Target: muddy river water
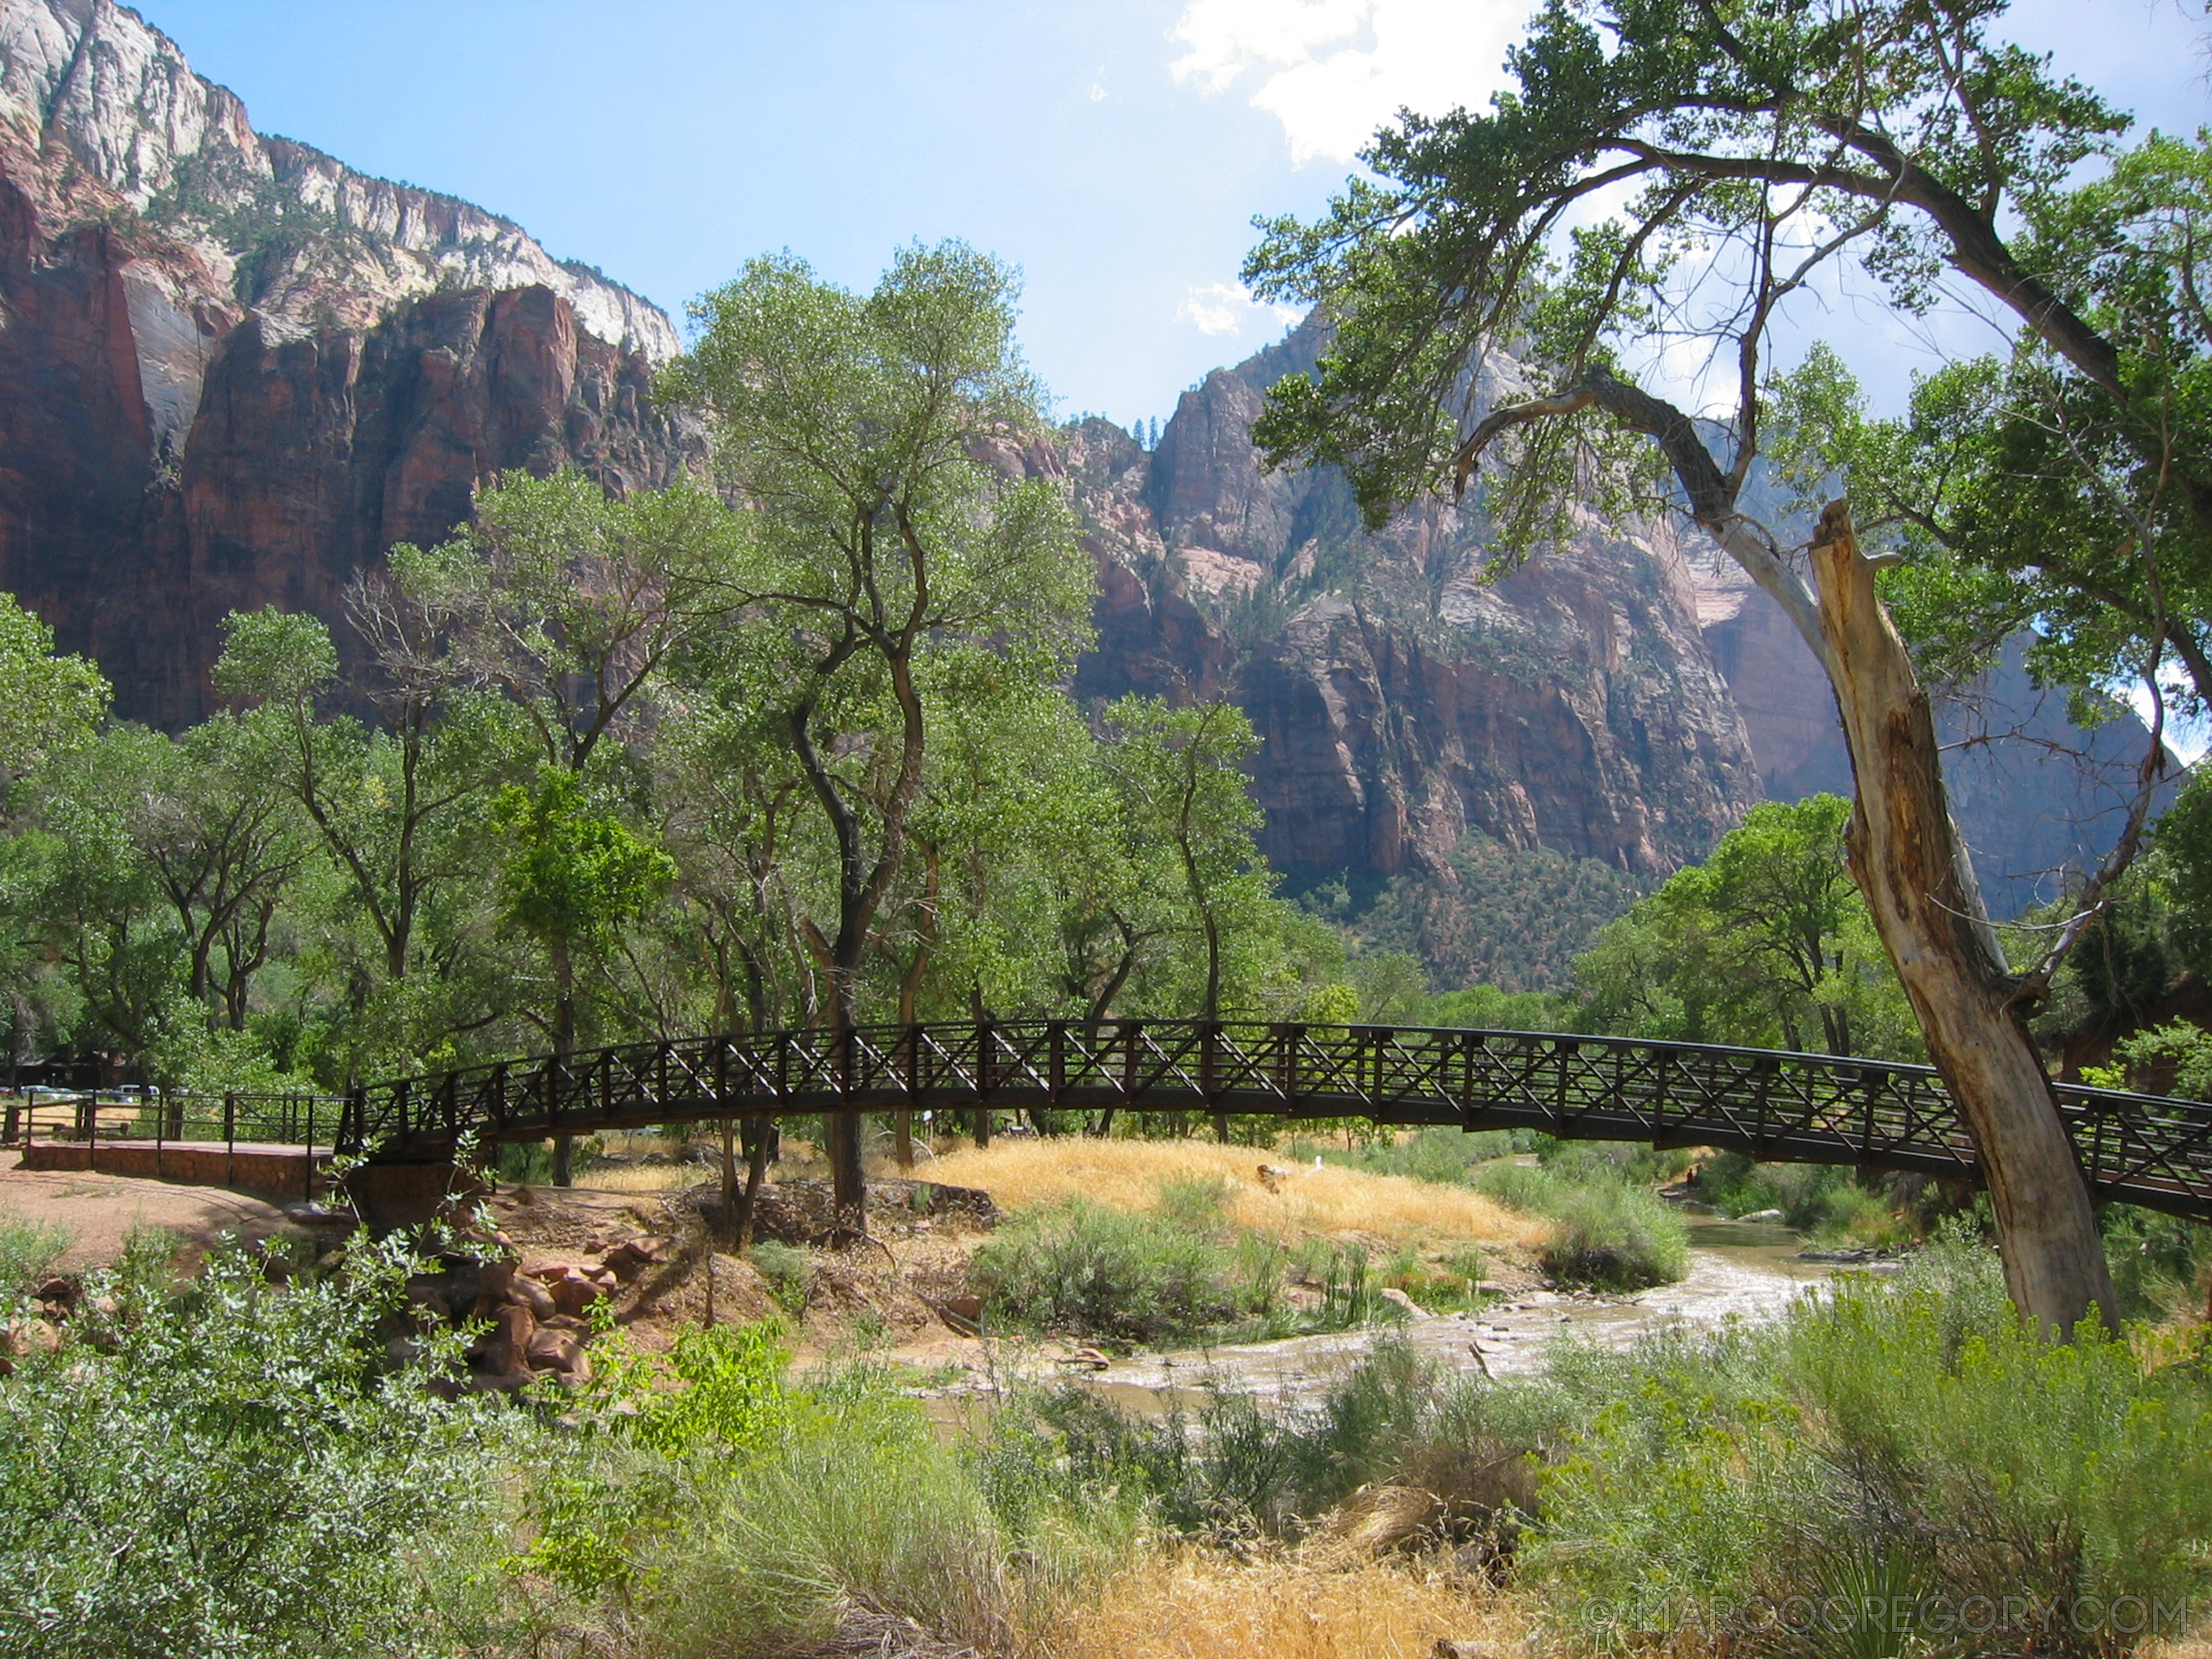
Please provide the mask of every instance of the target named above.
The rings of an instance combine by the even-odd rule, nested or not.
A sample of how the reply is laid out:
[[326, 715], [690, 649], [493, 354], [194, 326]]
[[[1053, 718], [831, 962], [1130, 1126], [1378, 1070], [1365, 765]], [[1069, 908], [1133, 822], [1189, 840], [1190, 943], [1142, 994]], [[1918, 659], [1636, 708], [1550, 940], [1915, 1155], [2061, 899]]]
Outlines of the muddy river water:
[[1420, 1317], [1401, 1324], [1213, 1349], [1137, 1354], [1092, 1375], [1092, 1385], [1128, 1410], [1149, 1414], [1193, 1398], [1208, 1381], [1285, 1406], [1314, 1402], [1378, 1341], [1395, 1335], [1456, 1371], [1485, 1370], [1494, 1377], [1528, 1374], [1541, 1367], [1547, 1347], [1563, 1334], [1620, 1349], [1667, 1325], [1713, 1326], [1731, 1319], [1756, 1320], [1777, 1316], [1796, 1298], [1816, 1290], [1836, 1268], [1801, 1258], [1803, 1236], [1783, 1227], [1700, 1218], [1691, 1221], [1691, 1271], [1677, 1283], [1632, 1296], [1595, 1297], [1537, 1290], [1512, 1297], [1478, 1311]]

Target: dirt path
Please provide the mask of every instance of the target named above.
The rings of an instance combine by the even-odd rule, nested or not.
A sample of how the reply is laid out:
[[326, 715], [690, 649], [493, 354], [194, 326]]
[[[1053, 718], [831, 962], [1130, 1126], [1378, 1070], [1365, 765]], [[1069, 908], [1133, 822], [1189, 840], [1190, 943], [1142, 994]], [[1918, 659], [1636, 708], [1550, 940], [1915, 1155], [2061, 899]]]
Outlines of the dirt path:
[[62, 1225], [69, 1231], [72, 1241], [60, 1264], [64, 1270], [80, 1270], [115, 1261], [130, 1234], [141, 1226], [159, 1228], [177, 1234], [193, 1255], [203, 1254], [227, 1231], [251, 1244], [288, 1229], [284, 1210], [260, 1199], [226, 1190], [86, 1172], [23, 1171], [10, 1153], [0, 1172], [0, 1218]]

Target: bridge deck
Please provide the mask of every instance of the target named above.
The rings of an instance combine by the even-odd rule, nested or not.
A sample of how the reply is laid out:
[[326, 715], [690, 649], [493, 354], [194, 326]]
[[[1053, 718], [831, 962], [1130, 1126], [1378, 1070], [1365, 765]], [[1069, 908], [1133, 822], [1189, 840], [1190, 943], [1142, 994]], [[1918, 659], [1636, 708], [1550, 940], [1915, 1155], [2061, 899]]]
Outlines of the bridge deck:
[[[1502, 1031], [1177, 1021], [951, 1022], [726, 1035], [509, 1062], [375, 1085], [351, 1096], [336, 1140], [341, 1149], [397, 1161], [447, 1155], [466, 1137], [485, 1144], [731, 1116], [977, 1107], [1201, 1110], [1296, 1118], [1366, 1117], [1394, 1124], [1533, 1129], [1563, 1137], [1718, 1147], [1769, 1161], [1810, 1161], [1913, 1172], [1978, 1183], [1980, 1165], [1965, 1123], [1933, 1068], [1862, 1059], [1604, 1037]], [[2212, 1104], [2064, 1085], [2054, 1089], [2095, 1197], [2212, 1220]]]

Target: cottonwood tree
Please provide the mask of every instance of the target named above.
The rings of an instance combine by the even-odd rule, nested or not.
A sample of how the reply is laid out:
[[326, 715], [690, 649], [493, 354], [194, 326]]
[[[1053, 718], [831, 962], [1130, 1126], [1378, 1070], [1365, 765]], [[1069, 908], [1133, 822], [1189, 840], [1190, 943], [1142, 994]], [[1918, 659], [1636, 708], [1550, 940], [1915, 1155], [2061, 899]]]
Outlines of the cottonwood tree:
[[[455, 551], [398, 545], [383, 569], [364, 574], [347, 589], [344, 612], [364, 653], [359, 670], [345, 675], [330, 630], [318, 617], [268, 611], [230, 616], [214, 683], [223, 695], [253, 705], [240, 720], [241, 739], [255, 764], [297, 800], [334, 879], [344, 929], [365, 934], [358, 970], [346, 975], [349, 1076], [365, 1066], [404, 1063], [493, 1017], [470, 957], [468, 915], [489, 892], [493, 865], [482, 807], [488, 794], [514, 767], [520, 739], [455, 647], [468, 574]], [[346, 711], [348, 702], [373, 710], [374, 725]]]
[[0, 594], [0, 813], [4, 813], [6, 786], [15, 778], [49, 755], [88, 741], [107, 713], [112, 692], [95, 665], [80, 656], [56, 653], [53, 630], [7, 594]]
[[[1016, 280], [1004, 266], [958, 244], [905, 250], [872, 293], [859, 296], [823, 282], [790, 257], [760, 259], [695, 308], [703, 328], [692, 351], [670, 370], [664, 389], [710, 417], [717, 476], [748, 506], [753, 558], [730, 586], [753, 625], [775, 629], [802, 643], [802, 665], [782, 703], [791, 744], [836, 849], [834, 906], [811, 924], [821, 938], [830, 1020], [841, 1029], [859, 1022], [862, 978], [879, 917], [905, 859], [909, 820], [923, 783], [930, 735], [917, 661], [937, 645], [965, 640], [1068, 658], [1087, 637], [1091, 578], [1061, 486], [996, 465], [988, 447], [1044, 428], [1040, 389], [1021, 363], [1012, 339]], [[845, 1114], [830, 1118], [829, 1146], [837, 1206], [857, 1217], [864, 1198], [859, 1122]], [[896, 716], [887, 729], [848, 730], [831, 720], [843, 682], [876, 679]]]
[[[592, 801], [575, 773], [548, 764], [532, 785], [509, 784], [492, 804], [490, 824], [507, 846], [500, 872], [504, 913], [543, 945], [553, 973], [552, 999], [546, 1027], [556, 1063], [566, 1063], [574, 1053], [577, 1029], [575, 952], [638, 918], [673, 880], [677, 867], [667, 853], [638, 838], [618, 814]], [[570, 1185], [572, 1136], [555, 1136], [553, 1185]]]
[[[2070, 178], [2127, 124], [2092, 93], [1989, 32], [2002, 7], [1990, 1], [1551, 0], [1508, 62], [1515, 85], [1487, 113], [1404, 118], [1366, 153], [1375, 178], [1354, 182], [1319, 224], [1275, 224], [1246, 272], [1261, 293], [1326, 305], [1338, 332], [1316, 377], [1281, 384], [1258, 429], [1271, 458], [1343, 463], [1364, 507], [1376, 516], [1443, 479], [1463, 488], [1485, 470], [1484, 500], [1508, 545], [1533, 545], [1567, 493], [1606, 486], [1626, 462], [1664, 467], [1683, 508], [1782, 605], [1834, 686], [1858, 785], [1849, 842], [1853, 870], [1939, 1067], [1973, 1130], [2002, 1238], [2007, 1288], [2022, 1313], [2054, 1332], [2115, 1310], [2091, 1199], [2023, 1015], [2039, 983], [2014, 973], [1999, 945], [1949, 814], [1927, 693], [1880, 598], [1846, 504], [1832, 502], [1800, 558], [1738, 506], [1763, 442], [1772, 330], [1786, 307], [1833, 280], [1869, 278], [1901, 309], [1924, 309], [1946, 280], [1972, 290], [2103, 400], [2094, 405], [2124, 467], [2163, 467], [2175, 500], [2196, 525], [2212, 524], [2212, 475], [2196, 433], [2169, 441], [2184, 410], [2159, 366], [2136, 362], [2088, 304], [2099, 265], [2062, 224]], [[1734, 417], [1721, 438], [1639, 382], [1624, 352], [1685, 344], [1708, 351], [1734, 384]], [[1504, 359], [1515, 351], [1551, 383], [1518, 389]], [[2154, 619], [2149, 672], [2170, 641]], [[2156, 259], [2132, 252], [2111, 262], [2143, 273]]]
[[1705, 864], [1685, 868], [1600, 933], [1574, 963], [1587, 1029], [1663, 1038], [1912, 1060], [1923, 1058], [1915, 1028], [1848, 868], [1845, 841], [1851, 803], [1832, 794], [1816, 794], [1797, 803], [1764, 803], [1723, 839]]
[[[1176, 709], [1158, 698], [1124, 697], [1109, 705], [1105, 715], [1110, 739], [1105, 761], [1130, 819], [1143, 834], [1170, 853], [1181, 875], [1190, 924], [1198, 937], [1204, 963], [1198, 1016], [1211, 1022], [1222, 1016], [1225, 955], [1236, 914], [1272, 886], [1253, 838], [1262, 816], [1249, 795], [1241, 766], [1260, 742], [1244, 711], [1225, 702]], [[1226, 1114], [1215, 1114], [1216, 1133], [1226, 1143], [1230, 1135]]]

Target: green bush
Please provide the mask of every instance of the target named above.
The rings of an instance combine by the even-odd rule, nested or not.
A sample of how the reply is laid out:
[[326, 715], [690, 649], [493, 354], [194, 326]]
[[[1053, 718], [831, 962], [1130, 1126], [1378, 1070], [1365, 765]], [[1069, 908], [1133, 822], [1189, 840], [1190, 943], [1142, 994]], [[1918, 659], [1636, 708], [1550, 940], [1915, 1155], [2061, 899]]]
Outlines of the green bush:
[[870, 1377], [808, 1393], [789, 1433], [776, 1436], [751, 1458], [698, 1476], [683, 1525], [658, 1532], [645, 1552], [637, 1623], [653, 1635], [653, 1651], [672, 1659], [803, 1651], [867, 1630], [916, 1633], [932, 1642], [1003, 1650], [1012, 1616], [1009, 1552], [980, 1486], [936, 1436], [920, 1407]]
[[11, 1216], [0, 1216], [0, 1303], [32, 1290], [68, 1249], [74, 1237], [68, 1228], [55, 1224], [35, 1222]]
[[96, 1277], [90, 1288], [121, 1306], [51, 1359], [23, 1361], [0, 1389], [0, 1650], [56, 1659], [429, 1652], [471, 1577], [431, 1568], [497, 1541], [506, 1519], [494, 1459], [505, 1430], [485, 1409], [434, 1398], [429, 1361], [392, 1366], [383, 1323], [400, 1305], [408, 1264], [396, 1256], [361, 1251], [345, 1278], [270, 1284], [262, 1263], [239, 1251], [214, 1255], [190, 1290], [173, 1292], [159, 1276]]
[[1688, 1240], [1685, 1223], [1650, 1192], [1619, 1184], [1602, 1181], [1558, 1187], [1545, 1212], [1554, 1224], [1555, 1234], [1539, 1254], [1545, 1274], [1554, 1280], [1613, 1290], [1634, 1290], [1680, 1280], [1688, 1269]]
[[1994, 1254], [1954, 1238], [1927, 1251], [1899, 1285], [1843, 1283], [1832, 1298], [1804, 1303], [1777, 1327], [1651, 1342], [1621, 1361], [1587, 1355], [1580, 1364], [1585, 1429], [1555, 1444], [1541, 1499], [1543, 1541], [1533, 1564], [1554, 1586], [1554, 1610], [1595, 1645], [1638, 1645], [1666, 1630], [1687, 1608], [1735, 1607], [1740, 1618], [1803, 1597], [1812, 1628], [1718, 1629], [1774, 1652], [1849, 1652], [1880, 1632], [1823, 1624], [1823, 1604], [1882, 1584], [1940, 1618], [1980, 1602], [2008, 1625], [1973, 1650], [2075, 1653], [2125, 1650], [2137, 1615], [2212, 1590], [2212, 1568], [2200, 1541], [2212, 1532], [2212, 1423], [2197, 1363], [2147, 1368], [2125, 1343], [2084, 1327], [2071, 1344], [2050, 1343], [2021, 1329], [2004, 1299]]
[[1077, 1199], [1024, 1212], [1007, 1223], [975, 1255], [970, 1270], [994, 1318], [1019, 1326], [1143, 1341], [1198, 1332], [1243, 1315], [1262, 1312], [1273, 1297], [1273, 1285], [1255, 1274], [1239, 1275], [1237, 1252], [1206, 1225], [1204, 1183], [1185, 1183], [1156, 1215], [1135, 1215]]
[[1560, 1282], [1614, 1290], [1633, 1290], [1681, 1279], [1688, 1266], [1688, 1232], [1681, 1217], [1650, 1192], [1595, 1168], [1578, 1180], [1548, 1167], [1503, 1164], [1487, 1166], [1476, 1179], [1479, 1189], [1506, 1205], [1553, 1220], [1554, 1234], [1539, 1255], [1546, 1276]]
[[762, 1240], [751, 1246], [746, 1257], [761, 1275], [773, 1300], [787, 1314], [798, 1315], [805, 1310], [811, 1290], [815, 1270], [812, 1257], [806, 1250], [772, 1240]]

